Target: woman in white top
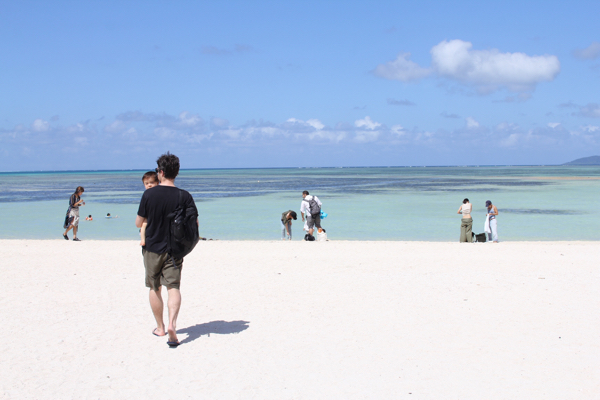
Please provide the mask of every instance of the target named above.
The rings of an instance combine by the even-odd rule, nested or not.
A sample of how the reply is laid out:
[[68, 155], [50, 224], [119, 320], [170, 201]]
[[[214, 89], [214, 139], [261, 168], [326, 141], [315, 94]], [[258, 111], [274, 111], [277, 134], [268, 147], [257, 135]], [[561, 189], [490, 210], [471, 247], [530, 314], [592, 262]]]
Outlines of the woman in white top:
[[462, 204], [457, 213], [462, 214], [461, 225], [460, 238], [460, 242], [467, 242], [472, 243], [472, 227], [473, 221], [471, 217], [472, 204], [470, 203], [468, 198], [465, 198]]

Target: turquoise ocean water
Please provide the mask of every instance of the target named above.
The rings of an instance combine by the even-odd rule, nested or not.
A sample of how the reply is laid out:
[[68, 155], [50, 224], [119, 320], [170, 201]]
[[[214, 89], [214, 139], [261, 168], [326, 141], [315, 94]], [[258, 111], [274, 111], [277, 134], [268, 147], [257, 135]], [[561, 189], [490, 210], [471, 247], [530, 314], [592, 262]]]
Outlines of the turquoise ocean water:
[[[500, 241], [574, 240], [600, 240], [600, 207], [600, 167], [550, 166], [512, 167], [427, 167], [189, 170], [182, 170], [175, 184], [193, 194], [199, 210], [201, 235], [208, 238], [234, 240], [263, 240], [280, 239], [280, 214], [289, 209], [299, 212], [302, 190], [308, 190], [323, 202], [323, 210], [330, 215], [322, 221], [331, 240], [398, 240], [459, 241], [460, 215], [455, 214], [466, 196], [473, 204], [474, 233], [482, 233], [485, 216], [485, 200], [491, 200], [499, 208], [498, 227]], [[0, 238], [61, 239], [69, 197], [77, 186], [83, 186], [86, 205], [80, 209], [81, 217], [92, 214], [94, 222], [80, 221], [80, 239], [139, 239], [134, 222], [143, 188], [141, 177], [144, 171], [82, 171], [71, 172], [0, 173]], [[303, 238], [302, 224], [299, 218], [292, 226], [295, 241]], [[120, 217], [115, 219], [105, 219], [106, 212]]]

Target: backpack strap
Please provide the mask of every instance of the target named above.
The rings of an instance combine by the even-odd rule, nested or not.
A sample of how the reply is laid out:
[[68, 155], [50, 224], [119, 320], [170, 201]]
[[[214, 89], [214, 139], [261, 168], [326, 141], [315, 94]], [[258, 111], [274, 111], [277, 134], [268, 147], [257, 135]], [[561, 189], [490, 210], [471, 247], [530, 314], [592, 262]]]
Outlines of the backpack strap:
[[[178, 196], [178, 201], [176, 209], [172, 212], [167, 215], [167, 218], [169, 218], [169, 225], [168, 236], [169, 234], [168, 243], [172, 242], [171, 241], [171, 229], [170, 227], [171, 221], [174, 217], [176, 213], [176, 210], [181, 206], [183, 198], [183, 194], [181, 189], [178, 188], [179, 191]], [[178, 268], [177, 267], [174, 257], [171, 254], [171, 249], [169, 248], [167, 252], [171, 258], [174, 268]]]

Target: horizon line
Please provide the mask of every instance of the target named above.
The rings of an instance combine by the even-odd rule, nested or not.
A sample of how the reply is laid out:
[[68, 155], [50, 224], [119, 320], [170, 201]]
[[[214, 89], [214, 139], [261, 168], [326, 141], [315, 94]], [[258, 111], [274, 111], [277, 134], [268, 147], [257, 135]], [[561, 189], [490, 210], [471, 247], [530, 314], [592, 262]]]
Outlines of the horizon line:
[[[573, 166], [588, 166], [592, 167], [597, 165], [573, 164], [565, 163], [563, 164], [483, 164], [461, 165], [421, 165], [399, 166], [333, 166], [311, 167], [215, 167], [193, 168], [184, 168], [179, 171], [216, 170], [250, 170], [273, 169], [315, 169], [368, 168], [441, 168], [464, 167], [528, 167]], [[13, 171], [0, 171], [0, 174], [38, 173], [51, 173], [55, 172], [64, 173], [91, 172], [107, 172], [138, 171], [147, 171], [149, 169], [135, 168], [129, 169], [100, 169], [78, 170], [35, 170]]]

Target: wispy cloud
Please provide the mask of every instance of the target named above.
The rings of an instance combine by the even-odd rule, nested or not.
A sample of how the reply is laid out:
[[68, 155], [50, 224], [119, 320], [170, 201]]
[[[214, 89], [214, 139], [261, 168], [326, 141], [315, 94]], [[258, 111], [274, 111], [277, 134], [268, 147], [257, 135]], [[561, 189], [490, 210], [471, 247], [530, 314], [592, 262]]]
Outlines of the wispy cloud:
[[451, 114], [444, 111], [440, 115], [445, 118], [452, 119], [456, 119], [460, 118], [460, 116], [456, 114], [453, 113]]
[[594, 42], [586, 48], [582, 49], [575, 49], [572, 53], [576, 58], [584, 60], [592, 60], [600, 57], [600, 42]]
[[600, 105], [595, 103], [590, 103], [585, 106], [581, 106], [578, 112], [574, 114], [579, 116], [595, 118], [600, 118]]
[[406, 106], [414, 106], [417, 105], [413, 102], [406, 99], [404, 100], [396, 100], [392, 98], [388, 98], [387, 100], [387, 104], [391, 105]]
[[232, 49], [227, 49], [221, 48], [211, 45], [206, 45], [201, 47], [201, 52], [202, 54], [219, 56], [224, 55], [228, 55], [236, 53], [243, 53], [252, 52], [255, 50], [252, 46], [244, 44], [235, 44]]
[[397, 56], [396, 60], [387, 62], [387, 63], [378, 65], [373, 72], [376, 75], [383, 78], [391, 80], [397, 80], [405, 82], [417, 81], [431, 74], [431, 70], [420, 66], [416, 63], [410, 60], [410, 53], [402, 53]]
[[559, 104], [558, 107], [563, 108], [578, 108], [579, 106], [571, 101], [568, 102]]

